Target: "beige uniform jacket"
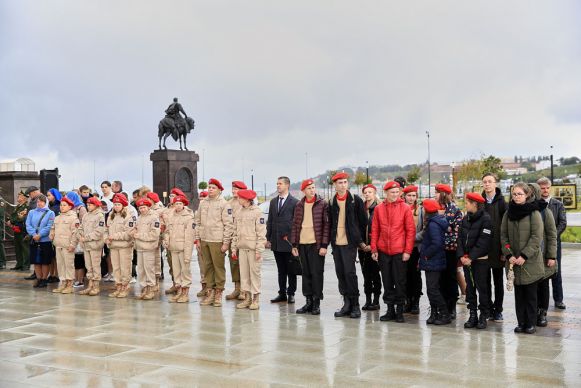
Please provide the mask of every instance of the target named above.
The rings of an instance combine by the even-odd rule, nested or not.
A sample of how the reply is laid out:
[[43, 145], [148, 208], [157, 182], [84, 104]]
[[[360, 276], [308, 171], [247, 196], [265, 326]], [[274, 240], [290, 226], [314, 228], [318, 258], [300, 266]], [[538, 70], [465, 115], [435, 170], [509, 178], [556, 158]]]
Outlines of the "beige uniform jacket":
[[107, 228], [105, 236], [105, 240], [110, 239], [112, 240], [108, 247], [114, 249], [127, 248], [132, 247], [134, 243], [132, 235], [132, 232], [136, 226], [136, 217], [131, 214], [128, 209], [126, 216], [122, 217], [120, 213], [116, 213], [114, 218], [112, 218], [113, 212], [109, 215], [107, 222]]
[[237, 198], [233, 198], [228, 201], [230, 206], [232, 209], [232, 214], [234, 223], [235, 225], [237, 213], [242, 209], [242, 204], [241, 206]]
[[146, 214], [138, 217], [134, 234], [135, 242], [135, 250], [141, 251], [154, 250], [158, 248], [160, 233], [160, 222], [158, 216], [151, 210]]
[[164, 237], [164, 243], [170, 251], [183, 251], [191, 257], [193, 250], [193, 245], [195, 234], [195, 226], [193, 214], [185, 209], [178, 213], [175, 210], [168, 214], [166, 221], [166, 231]]
[[236, 226], [232, 246], [232, 250], [235, 251], [239, 249], [248, 249], [255, 250], [259, 253], [263, 252], [265, 248], [266, 238], [266, 226], [264, 216], [260, 208], [256, 205], [252, 205], [247, 208], [241, 208], [236, 217]]
[[78, 229], [80, 225], [76, 212], [72, 210], [66, 213], [62, 213], [56, 217], [50, 231], [50, 238], [53, 242], [54, 246], [58, 248], [76, 248], [78, 241]]
[[230, 244], [234, 228], [233, 224], [232, 209], [228, 203], [222, 196], [215, 199], [207, 198], [203, 201], [201, 201], [195, 219], [195, 236], [196, 240], [202, 240], [208, 242], [220, 242], [224, 244]]
[[106, 230], [105, 217], [102, 210], [100, 208], [88, 213], [83, 216], [79, 230], [79, 234], [84, 238], [83, 246], [85, 250], [101, 250], [104, 245], [104, 235]]

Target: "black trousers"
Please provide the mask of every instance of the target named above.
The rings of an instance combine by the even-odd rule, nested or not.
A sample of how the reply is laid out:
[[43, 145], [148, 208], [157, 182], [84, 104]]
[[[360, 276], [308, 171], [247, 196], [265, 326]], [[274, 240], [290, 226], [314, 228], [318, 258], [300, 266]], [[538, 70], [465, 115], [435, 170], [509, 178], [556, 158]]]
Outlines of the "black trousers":
[[310, 296], [322, 300], [323, 296], [324, 270], [325, 256], [320, 256], [317, 244], [299, 244], [299, 253], [302, 269], [302, 292], [304, 296]]
[[[292, 256], [291, 252], [285, 252], [273, 251], [278, 269], [278, 274], [279, 294], [284, 295], [294, 295], [296, 291], [297, 287], [297, 276], [295, 275], [289, 274], [288, 265], [289, 260]], [[288, 289], [287, 286], [287, 278], [288, 280]]]
[[379, 251], [379, 265], [384, 286], [384, 292], [383, 299], [385, 303], [389, 305], [394, 304], [402, 305], [405, 303], [406, 295], [407, 267], [407, 262], [402, 261], [402, 254], [392, 255], [388, 255]]
[[440, 284], [441, 272], [437, 271], [425, 271], [426, 285], [428, 298], [431, 306], [447, 310], [446, 303], [441, 293], [440, 288]]
[[419, 299], [422, 294], [422, 283], [421, 272], [418, 267], [418, 264], [420, 255], [419, 251], [417, 247], [415, 247], [412, 252], [410, 259], [407, 264], [407, 290], [406, 295], [408, 300], [412, 298]]
[[[504, 287], [504, 282], [505, 276], [504, 267], [500, 268], [491, 268], [487, 276], [488, 280], [487, 279], [489, 290], [489, 304], [494, 311], [498, 313], [503, 313]], [[492, 291], [494, 287], [494, 301], [492, 301]], [[493, 287], [492, 281], [495, 283]]]
[[355, 263], [357, 255], [357, 248], [348, 245], [342, 246], [334, 245], [332, 248], [332, 252], [334, 260], [336, 274], [338, 279], [338, 286], [340, 294], [347, 297], [354, 297], [359, 296], [358, 282]]
[[550, 297], [550, 286], [549, 288], [550, 277], [543, 279], [538, 282], [537, 291], [537, 307], [540, 309], [548, 310]]
[[446, 267], [441, 276], [440, 282], [440, 286], [441, 292], [449, 308], [455, 306], [458, 298], [458, 294], [457, 271], [457, 265], [458, 259], [455, 251], [451, 251], [445, 250], [446, 258]]
[[490, 273], [490, 267], [487, 260], [472, 260], [471, 266], [464, 266], [464, 275], [466, 282], [466, 300], [468, 304], [468, 309], [473, 310], [479, 309], [483, 314], [487, 315], [490, 310], [490, 298], [489, 291], [488, 276]]
[[557, 242], [557, 262], [558, 266], [557, 273], [551, 279], [552, 286], [553, 292], [553, 298], [555, 303], [563, 302], [563, 296], [562, 277], [561, 272], [562, 268], [561, 255], [561, 241], [559, 236]]
[[514, 285], [515, 297], [515, 306], [518, 324], [520, 326], [530, 327], [536, 325], [537, 317], [537, 296], [538, 282], [526, 285]]
[[381, 295], [381, 282], [380, 271], [379, 266], [377, 261], [373, 260], [371, 256], [371, 252], [366, 252], [359, 249], [358, 254], [362, 272], [364, 280], [364, 291], [365, 295]]

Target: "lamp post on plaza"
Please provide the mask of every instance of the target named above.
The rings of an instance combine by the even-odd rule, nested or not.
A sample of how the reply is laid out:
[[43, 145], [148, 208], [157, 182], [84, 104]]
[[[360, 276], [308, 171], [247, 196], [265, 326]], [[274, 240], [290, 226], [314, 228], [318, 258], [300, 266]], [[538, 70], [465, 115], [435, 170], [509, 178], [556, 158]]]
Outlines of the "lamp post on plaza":
[[254, 171], [255, 170], [251, 169], [251, 190], [254, 190]]
[[554, 177], [554, 173], [553, 156], [553, 147], [551, 144], [550, 149], [551, 149], [550, 160], [550, 168], [551, 182], [551, 186], [553, 183]]
[[456, 163], [455, 162], [451, 162], [451, 169], [452, 167], [450, 181], [453, 193], [455, 194], [456, 193], [455, 180], [454, 182], [455, 167]]
[[431, 195], [431, 169], [430, 150], [430, 133], [428, 129], [426, 132], [427, 137], [428, 155], [428, 193], [427, 197], [429, 198]]
[[370, 183], [369, 182], [369, 163], [370, 162], [366, 161], [366, 184]]

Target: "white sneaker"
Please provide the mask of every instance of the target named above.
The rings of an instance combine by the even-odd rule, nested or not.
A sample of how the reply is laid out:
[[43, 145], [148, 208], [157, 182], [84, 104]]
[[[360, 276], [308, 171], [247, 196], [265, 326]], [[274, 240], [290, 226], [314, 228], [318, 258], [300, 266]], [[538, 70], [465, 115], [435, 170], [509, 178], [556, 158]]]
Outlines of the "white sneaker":
[[135, 277], [132, 277], [129, 283], [131, 284], [135, 284], [137, 281]]
[[78, 288], [83, 287], [84, 284], [80, 282], [76, 281], [75, 281], [73, 285], [74, 288]]
[[108, 273], [107, 273], [104, 278], [104, 281], [107, 282], [114, 282], [115, 280], [112, 274]]
[[458, 300], [457, 303], [458, 304], [462, 305], [466, 305], [467, 304], [466, 301], [466, 296], [464, 295], [460, 295]]

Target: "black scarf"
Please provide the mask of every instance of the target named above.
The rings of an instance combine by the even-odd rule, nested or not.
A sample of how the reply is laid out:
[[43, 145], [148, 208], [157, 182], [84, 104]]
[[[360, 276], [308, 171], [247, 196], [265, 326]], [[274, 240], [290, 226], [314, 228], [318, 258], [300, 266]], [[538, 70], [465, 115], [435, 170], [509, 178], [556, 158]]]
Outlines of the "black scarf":
[[539, 210], [539, 204], [535, 201], [531, 202], [527, 202], [521, 205], [516, 204], [512, 199], [509, 203], [507, 214], [509, 220], [514, 221], [518, 221], [528, 216], [533, 212]]
[[547, 208], [548, 204], [548, 202], [544, 200], [541, 200], [543, 199], [535, 201], [538, 203], [539, 211], [541, 211], [541, 212]]

